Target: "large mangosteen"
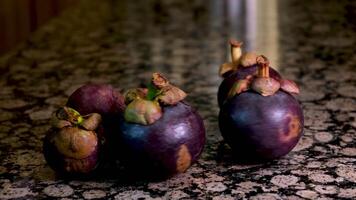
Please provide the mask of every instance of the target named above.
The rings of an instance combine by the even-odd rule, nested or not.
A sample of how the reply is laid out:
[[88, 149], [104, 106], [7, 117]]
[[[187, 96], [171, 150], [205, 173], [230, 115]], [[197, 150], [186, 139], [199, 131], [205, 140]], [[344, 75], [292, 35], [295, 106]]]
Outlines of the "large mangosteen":
[[99, 126], [101, 122], [101, 118], [100, 114], [94, 113], [85, 116], [81, 116], [77, 111], [68, 107], [63, 107], [57, 111], [54, 117], [54, 126], [47, 134], [44, 139], [43, 148], [43, 152], [46, 160], [50, 167], [61, 174], [86, 174], [94, 170], [99, 163], [100, 142], [95, 131]]
[[[220, 76], [224, 78], [224, 79], [220, 85], [218, 91], [218, 104], [220, 108], [226, 100], [229, 94], [228, 94], [231, 89], [238, 80], [245, 79], [249, 75], [256, 75], [258, 67], [256, 60], [258, 56], [255, 52], [247, 52], [243, 54], [241, 49], [242, 43], [234, 40], [230, 40], [231, 52], [231, 56], [232, 62], [221, 64], [219, 71]], [[279, 73], [271, 67], [269, 67], [269, 73], [271, 77], [279, 81], [281, 77]]]
[[160, 73], [154, 73], [151, 83], [147, 89], [133, 89], [126, 92], [125, 101], [128, 104], [125, 110], [124, 119], [121, 123], [121, 135], [123, 162], [127, 169], [140, 177], [159, 179], [171, 176], [177, 173], [181, 173], [185, 171], [197, 160], [203, 149], [205, 141], [205, 128], [202, 119], [194, 108], [182, 100], [187, 96], [182, 90], [172, 85]]
[[256, 61], [258, 66], [257, 75], [249, 75], [242, 79], [236, 81], [228, 93], [227, 101], [222, 105], [219, 115], [219, 125], [222, 135], [231, 148], [238, 161], [243, 162], [260, 162], [278, 158], [288, 153], [297, 143], [303, 132], [303, 125], [304, 121], [302, 109], [298, 102], [292, 94], [300, 93], [295, 83], [291, 81], [270, 76], [269, 61], [263, 56], [259, 56]]

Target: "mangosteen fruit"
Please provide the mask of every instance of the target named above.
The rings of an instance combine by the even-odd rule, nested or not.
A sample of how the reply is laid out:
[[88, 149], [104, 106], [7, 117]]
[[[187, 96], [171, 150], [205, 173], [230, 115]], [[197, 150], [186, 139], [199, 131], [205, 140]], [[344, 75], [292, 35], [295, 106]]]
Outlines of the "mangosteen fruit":
[[292, 81], [280, 78], [276, 78], [276, 76], [270, 76], [270, 71], [269, 62], [267, 58], [259, 55], [256, 59], [258, 69], [256, 75], [248, 75], [244, 78], [236, 81], [230, 90], [224, 104], [222, 106], [219, 115], [219, 124], [220, 130], [225, 141], [231, 148], [233, 153], [239, 162], [262, 162], [278, 158], [285, 155], [293, 149], [299, 140], [303, 133], [304, 120], [302, 108], [297, 100], [293, 95], [299, 93], [297, 85]]
[[169, 83], [168, 81], [162, 74], [154, 73], [151, 82], [146, 89], [139, 88], [126, 91], [125, 100], [127, 104], [124, 114], [124, 120], [120, 122], [121, 132], [122, 160], [124, 166], [138, 178], [160, 179], [169, 177], [175, 174], [185, 172], [199, 157], [203, 149], [205, 142], [205, 128], [202, 119], [195, 109], [183, 100], [187, 94], [177, 87]]
[[45, 136], [43, 144], [43, 150], [44, 156], [49, 166], [57, 172], [61, 174], [69, 174], [73, 175], [86, 174], [93, 171], [99, 165], [99, 158], [100, 142], [95, 131], [99, 126], [101, 122], [101, 118], [100, 114], [94, 113], [84, 116], [80, 115], [80, 113], [73, 109], [68, 107], [63, 107], [56, 112], [53, 118], [54, 125]]
[[104, 117], [108, 117], [113, 115], [122, 114], [124, 109], [125, 104], [124, 103], [124, 99], [122, 95], [110, 85], [102, 84], [86, 84], [74, 91], [70, 96], [67, 102], [67, 106], [72, 108], [76, 110], [83, 115], [86, 115], [92, 113], [99, 113]]
[[103, 145], [102, 152], [104, 155], [103, 159], [110, 161], [115, 162], [116, 158], [116, 153], [113, 153], [119, 151], [117, 146], [115, 142], [112, 142], [118, 140], [117, 136], [120, 129], [117, 122], [117, 119], [122, 117], [125, 105], [123, 95], [118, 91], [114, 89], [111, 85], [103, 84], [88, 84], [79, 88], [72, 93], [69, 98], [66, 105], [76, 110], [81, 114], [86, 115], [92, 113], [99, 113], [102, 117], [102, 123], [98, 132], [98, 137], [103, 141]]
[[[228, 94], [231, 89], [237, 81], [245, 78], [250, 75], [256, 75], [258, 66], [256, 60], [258, 56], [255, 52], [250, 52], [242, 53], [242, 48], [241, 50], [242, 42], [234, 40], [230, 40], [231, 56], [232, 61], [221, 65], [219, 71], [220, 76], [224, 78], [220, 85], [218, 89], [218, 104], [220, 108], [223, 105], [227, 98], [229, 94]], [[279, 73], [271, 67], [269, 67], [269, 73], [271, 77], [279, 81], [281, 77]]]

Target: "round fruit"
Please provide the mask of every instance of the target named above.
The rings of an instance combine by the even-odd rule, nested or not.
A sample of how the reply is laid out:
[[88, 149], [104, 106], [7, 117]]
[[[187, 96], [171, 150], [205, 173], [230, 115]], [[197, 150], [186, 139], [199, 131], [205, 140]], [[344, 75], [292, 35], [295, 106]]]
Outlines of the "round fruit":
[[[243, 79], [244, 79], [249, 75], [255, 75], [257, 71], [258, 67], [256, 63], [253, 65], [248, 67], [240, 68], [237, 70], [226, 76], [222, 82], [221, 83], [218, 90], [218, 103], [219, 107], [223, 107], [222, 106], [228, 97], [228, 94], [231, 89], [236, 81]], [[282, 79], [280, 75], [277, 71], [270, 67], [269, 72], [271, 77], [277, 80], [281, 80]]]
[[98, 131], [98, 135], [101, 141], [103, 141], [103, 152], [105, 159], [110, 160], [115, 160], [116, 156], [115, 156], [118, 149], [117, 143], [112, 142], [117, 140], [117, 134], [120, 130], [117, 121], [117, 119], [122, 117], [123, 111], [125, 107], [124, 100], [123, 96], [112, 87], [113, 86], [102, 84], [88, 84], [79, 88], [71, 94], [67, 102], [67, 106], [71, 107], [79, 112], [84, 115], [92, 113], [99, 113], [103, 119], [101, 128]]
[[283, 91], [278, 91], [273, 95], [265, 97], [253, 91], [248, 91], [235, 96], [225, 104], [221, 108], [219, 116], [219, 124], [220, 130], [225, 140], [229, 145], [240, 161], [260, 161], [278, 158], [290, 152], [299, 140], [303, 132], [303, 115], [302, 110], [297, 100], [291, 95]]
[[[260, 162], [278, 158], [289, 153], [297, 143], [303, 133], [304, 120], [302, 109], [297, 100], [290, 94], [299, 93], [299, 89], [293, 81], [282, 79], [279, 75], [270, 69], [268, 59], [263, 56], [256, 57], [257, 68], [255, 75], [249, 75], [240, 78], [231, 83], [232, 86], [227, 93], [224, 104], [221, 105], [221, 109], [219, 115], [219, 125], [222, 135], [240, 162]], [[254, 69], [250, 67], [247, 69]]]
[[88, 84], [79, 88], [72, 93], [69, 98], [67, 102], [67, 106], [77, 110], [80, 113], [84, 115], [92, 113], [99, 113], [105, 118], [112, 116], [119, 115], [123, 113], [124, 107], [124, 98], [119, 92], [115, 91], [113, 87], [109, 85], [101, 84]]
[[124, 114], [125, 120], [121, 121], [120, 125], [122, 134], [120, 140], [122, 143], [122, 160], [127, 169], [140, 177], [153, 178], [157, 179], [164, 178], [186, 171], [199, 157], [203, 149], [205, 142], [205, 129], [202, 118], [199, 115], [190, 105], [182, 101], [186, 95], [182, 90], [172, 85], [160, 74], [154, 72], [152, 81], [145, 93], [143, 90], [130, 90], [126, 95], [127, 106]]
[[124, 160], [128, 168], [137, 173], [141, 173], [145, 175], [160, 177], [164, 177], [183, 172], [187, 170], [198, 158], [203, 148], [205, 141], [205, 130], [203, 121], [196, 111], [190, 106], [184, 102], [180, 102], [176, 105], [163, 107], [163, 114], [161, 118], [152, 124], [148, 125], [144, 125], [122, 121], [121, 127], [122, 133], [123, 151], [125, 156]]
[[46, 160], [50, 167], [59, 173], [68, 174], [79, 174], [88, 173], [94, 170], [97, 166], [99, 162], [99, 153], [100, 144], [95, 131], [101, 122], [101, 118], [99, 114], [93, 114], [89, 115], [84, 118], [79, 113], [72, 109], [67, 107], [64, 107], [57, 112], [55, 126], [45, 135], [43, 146], [43, 152]]

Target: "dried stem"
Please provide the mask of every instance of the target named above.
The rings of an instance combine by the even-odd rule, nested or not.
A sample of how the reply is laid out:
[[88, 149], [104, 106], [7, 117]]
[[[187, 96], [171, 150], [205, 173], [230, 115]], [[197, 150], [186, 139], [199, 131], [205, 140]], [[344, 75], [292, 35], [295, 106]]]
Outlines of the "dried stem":
[[268, 78], [269, 76], [269, 62], [268, 58], [263, 55], [259, 56], [258, 56], [256, 60], [258, 65], [259, 65], [258, 72], [258, 76], [262, 78]]
[[231, 53], [232, 63], [236, 66], [238, 65], [241, 57], [242, 53], [241, 47], [243, 43], [236, 40], [231, 39], [229, 42], [230, 42], [231, 48]]

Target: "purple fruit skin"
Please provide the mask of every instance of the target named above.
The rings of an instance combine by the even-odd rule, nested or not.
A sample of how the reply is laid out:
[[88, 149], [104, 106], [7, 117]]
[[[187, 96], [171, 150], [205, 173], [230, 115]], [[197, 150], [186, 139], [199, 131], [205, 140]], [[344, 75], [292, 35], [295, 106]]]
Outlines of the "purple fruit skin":
[[67, 106], [72, 108], [78, 111], [82, 115], [86, 115], [92, 113], [98, 113], [105, 117], [118, 114], [122, 114], [124, 109], [124, 99], [122, 95], [114, 90], [111, 85], [99, 84], [89, 84], [81, 87], [74, 91], [68, 99]]
[[240, 162], [260, 162], [275, 159], [285, 155], [292, 150], [299, 140], [303, 133], [304, 119], [302, 110], [297, 100], [291, 95], [282, 91], [277, 91], [274, 95], [265, 97], [252, 91], [248, 91], [235, 96], [224, 104], [221, 109], [219, 115], [219, 124], [220, 130], [225, 140], [232, 149], [234, 154]]
[[[124, 97], [118, 92], [116, 92], [112, 86], [103, 84], [88, 84], [79, 88], [71, 94], [68, 100], [66, 105], [78, 111], [81, 115], [85, 115], [93, 113], [97, 113], [101, 115], [103, 119], [102, 123], [104, 127], [104, 131], [111, 132], [110, 130], [117, 130], [117, 118], [122, 116], [125, 106], [124, 101]], [[103, 136], [101, 132], [98, 132], [99, 136]], [[107, 135], [111, 133], [104, 133]]]
[[[98, 147], [93, 151], [91, 155], [86, 158], [82, 159], [67, 158], [62, 155], [56, 148], [54, 144], [50, 142], [52, 137], [54, 137], [56, 133], [56, 129], [50, 129], [46, 136], [45, 137], [43, 143], [43, 151], [45, 159], [50, 167], [58, 173], [64, 175], [78, 175], [82, 174], [82, 175], [86, 174], [95, 170], [99, 162], [99, 154]], [[81, 165], [81, 166], [77, 171], [73, 171], [69, 172], [66, 168], [66, 162], [76, 163], [75, 162], [82, 164]]]
[[[224, 79], [220, 85], [218, 91], [218, 104], [220, 108], [224, 103], [226, 99], [229, 92], [233, 85], [237, 80], [244, 79], [246, 76], [255, 74], [256, 73], [258, 69], [258, 65], [252, 65], [254, 66], [246, 67], [241, 67], [236, 71], [229, 74]], [[269, 70], [270, 76], [278, 81], [282, 79], [280, 75], [277, 71], [270, 67]]]
[[178, 104], [173, 106], [163, 107], [163, 116], [151, 125], [144, 125], [129, 123], [122, 121], [121, 124], [123, 148], [123, 162], [130, 171], [145, 177], [154, 178], [166, 178], [180, 172], [177, 169], [178, 150], [185, 144], [191, 157], [191, 162], [188, 167], [197, 160], [203, 149], [205, 142], [205, 129], [202, 118], [198, 114], [191, 106], [183, 102], [179, 102]]
[[102, 117], [103, 121], [97, 132], [100, 140], [103, 145], [102, 149], [103, 159], [106, 160], [115, 160], [116, 156], [114, 155], [117, 150], [118, 152], [118, 146], [114, 141], [118, 140], [117, 137], [118, 133], [120, 130], [117, 120], [122, 117], [125, 106], [124, 101], [124, 97], [118, 92], [116, 92], [112, 86], [104, 84], [87, 84], [77, 89], [69, 98], [67, 102], [67, 106], [72, 108], [78, 111], [82, 115], [86, 115], [92, 113], [99, 113]]

